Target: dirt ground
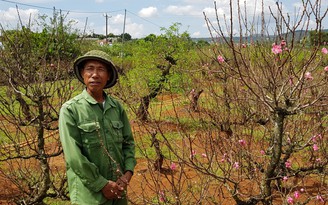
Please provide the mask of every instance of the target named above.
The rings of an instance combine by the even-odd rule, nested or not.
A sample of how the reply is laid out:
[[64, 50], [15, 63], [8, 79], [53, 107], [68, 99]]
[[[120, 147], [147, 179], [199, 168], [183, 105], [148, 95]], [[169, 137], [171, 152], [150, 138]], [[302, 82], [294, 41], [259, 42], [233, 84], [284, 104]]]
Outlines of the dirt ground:
[[[149, 204], [142, 200], [143, 195], [147, 198], [156, 198], [155, 194], [150, 186], [145, 186], [150, 181], [155, 178], [161, 180], [161, 186], [170, 187], [170, 183], [166, 178], [172, 176], [180, 174], [177, 172], [175, 173], [170, 170], [169, 164], [164, 162], [162, 172], [154, 171], [152, 167], [146, 159], [139, 159], [135, 170], [135, 174], [132, 179], [128, 189], [129, 189], [128, 194], [130, 199], [136, 204]], [[1, 189], [0, 196], [0, 204], [12, 204], [8, 202], [14, 197], [18, 195], [16, 188], [12, 183], [4, 178], [0, 176], [0, 185]], [[310, 177], [306, 179], [306, 184], [301, 188], [306, 188], [308, 193], [316, 194], [319, 183], [318, 185], [318, 179]], [[59, 170], [65, 171], [65, 164], [62, 156], [54, 158], [51, 162], [52, 166], [56, 165], [54, 166]], [[220, 204], [226, 205], [235, 204], [235, 202], [225, 190], [226, 194], [224, 198], [220, 197]], [[249, 191], [253, 188], [252, 182], [248, 182], [243, 185], [245, 192]], [[184, 171], [187, 175], [191, 176], [195, 175], [195, 171], [187, 167], [186, 167]], [[317, 200], [312, 200], [308, 205], [325, 204], [327, 202], [321, 202]], [[276, 200], [275, 204], [279, 205], [284, 203], [279, 200]], [[204, 204], [211, 204], [205, 202]], [[157, 204], [155, 203], [148, 203], [151, 204]], [[300, 197], [300, 202], [302, 199]]]
[[[170, 183], [169, 178], [171, 176], [179, 177], [179, 171], [173, 172], [171, 171], [169, 163], [164, 162], [162, 172], [154, 171], [148, 160], [144, 159], [137, 159], [138, 162], [135, 171], [134, 175], [128, 189], [129, 189], [128, 194], [129, 198], [137, 204], [148, 204], [141, 200], [144, 195], [147, 198], [156, 198], [153, 188], [159, 184], [153, 184], [154, 187], [150, 186], [145, 186], [145, 184], [149, 184], [151, 180], [157, 179], [161, 181], [160, 185], [166, 187], [170, 187]], [[7, 201], [9, 201], [13, 198], [18, 194], [16, 186], [8, 180], [7, 181], [0, 172], [0, 204], [11, 204]], [[314, 193], [313, 194], [317, 193], [318, 189], [318, 179], [316, 178], [308, 177], [302, 187], [302, 188], [306, 188], [308, 194]], [[52, 167], [65, 173], [65, 165], [64, 161], [63, 156], [59, 156], [52, 159], [50, 163]], [[226, 193], [226, 196], [221, 196], [220, 200], [220, 204], [228, 205], [235, 204], [234, 200], [231, 197], [224, 188], [220, 193]], [[184, 169], [185, 176], [191, 177], [196, 175], [195, 171], [187, 167], [177, 167], [177, 169]], [[243, 184], [244, 190], [245, 192], [252, 191], [253, 186], [252, 181], [248, 181]], [[178, 130], [179, 128], [174, 124], [169, 124], [167, 123], [163, 125], [163, 129], [170, 130]], [[310, 205], [323, 204], [327, 204], [327, 198], [325, 202], [321, 202], [315, 199], [315, 195], [313, 195], [314, 200], [311, 200]], [[132, 122], [132, 125], [134, 132], [139, 132], [141, 128], [137, 124]], [[184, 108], [178, 108], [173, 112], [180, 112], [181, 115], [183, 115], [186, 109]], [[170, 101], [172, 96], [160, 99], [165, 101]], [[275, 204], [282, 204], [286, 203], [279, 200], [276, 200]], [[176, 114], [171, 112], [166, 111], [168, 115]], [[215, 193], [208, 193], [208, 195], [217, 194], [213, 191]], [[50, 145], [51, 148], [58, 145]], [[196, 176], [193, 180], [197, 180]], [[212, 190], [216, 190], [214, 186]], [[302, 196], [299, 200], [302, 201]], [[206, 202], [200, 204], [207, 204]], [[157, 204], [155, 203], [148, 203], [151, 204]], [[215, 195], [210, 197], [216, 197]]]

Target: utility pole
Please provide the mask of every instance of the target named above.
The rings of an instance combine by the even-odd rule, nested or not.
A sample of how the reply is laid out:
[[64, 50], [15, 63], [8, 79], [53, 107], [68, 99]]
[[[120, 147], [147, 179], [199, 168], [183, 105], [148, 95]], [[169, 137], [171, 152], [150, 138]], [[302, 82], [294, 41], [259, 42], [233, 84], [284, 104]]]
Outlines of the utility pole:
[[108, 18], [110, 18], [112, 17], [107, 15], [109, 14], [105, 13], [104, 16], [106, 19], [106, 33], [105, 37], [106, 41], [106, 45], [108, 42]]
[[121, 55], [120, 53], [122, 61], [121, 62], [121, 68], [123, 68], [123, 64], [124, 52], [124, 43], [125, 33], [126, 19], [126, 8], [125, 10], [124, 17], [123, 32], [122, 36], [122, 40]]
[[124, 42], [125, 32], [126, 18], [126, 10], [125, 8], [124, 19], [123, 29], [122, 40], [122, 45]]
[[263, 0], [262, 1], [262, 6], [261, 11], [262, 9], [261, 14], [262, 18], [261, 25], [262, 23], [261, 28], [261, 36], [262, 40], [265, 40], [265, 15], [264, 8], [264, 4]]

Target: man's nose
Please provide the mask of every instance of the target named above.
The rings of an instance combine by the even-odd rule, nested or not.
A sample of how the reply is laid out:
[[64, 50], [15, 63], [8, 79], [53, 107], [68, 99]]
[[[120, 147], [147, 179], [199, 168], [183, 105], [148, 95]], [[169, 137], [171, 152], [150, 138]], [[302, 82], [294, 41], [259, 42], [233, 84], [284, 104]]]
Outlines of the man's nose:
[[94, 69], [92, 73], [92, 76], [99, 76], [100, 71], [98, 69]]

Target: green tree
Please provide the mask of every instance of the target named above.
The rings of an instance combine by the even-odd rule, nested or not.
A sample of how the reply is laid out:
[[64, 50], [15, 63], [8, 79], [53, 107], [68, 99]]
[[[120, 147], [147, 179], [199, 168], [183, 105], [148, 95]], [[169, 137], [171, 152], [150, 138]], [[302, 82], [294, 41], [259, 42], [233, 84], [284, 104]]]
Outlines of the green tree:
[[150, 34], [143, 39], [146, 41], [154, 41], [156, 39], [156, 35], [154, 34]]
[[164, 90], [165, 90], [169, 83], [178, 82], [177, 78], [182, 78], [181, 72], [179, 70], [180, 66], [185, 62], [188, 53], [192, 48], [192, 42], [187, 32], [180, 33], [179, 29], [182, 24], [175, 23], [167, 29], [163, 27], [164, 34], [158, 36], [152, 35], [142, 39], [138, 40], [131, 44], [134, 47], [130, 49], [125, 48], [131, 55], [123, 60], [133, 62], [132, 69], [129, 70], [122, 79], [122, 84], [132, 92], [130, 93], [137, 93], [140, 103], [136, 112], [137, 118], [143, 121], [149, 120], [149, 115], [148, 110], [151, 100], [153, 99]]
[[323, 45], [328, 42], [328, 32], [325, 32], [321, 30], [320, 31], [314, 30], [313, 30], [309, 32], [309, 35], [310, 43], [312, 46]]
[[132, 37], [129, 33], [123, 33], [125, 34], [121, 34], [120, 37], [122, 39], [124, 39], [124, 41], [129, 41], [133, 38]]

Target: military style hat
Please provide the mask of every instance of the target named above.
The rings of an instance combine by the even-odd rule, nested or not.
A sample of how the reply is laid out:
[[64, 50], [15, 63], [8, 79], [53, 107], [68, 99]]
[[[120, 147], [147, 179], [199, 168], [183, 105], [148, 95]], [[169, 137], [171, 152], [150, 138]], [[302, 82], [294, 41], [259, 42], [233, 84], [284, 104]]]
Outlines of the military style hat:
[[76, 76], [80, 82], [84, 83], [83, 77], [81, 75], [81, 71], [87, 60], [97, 60], [101, 62], [106, 64], [108, 69], [110, 78], [107, 82], [104, 88], [109, 88], [115, 85], [117, 81], [118, 77], [118, 73], [116, 69], [114, 64], [111, 62], [110, 57], [108, 54], [102, 51], [98, 50], [91, 50], [84, 55], [77, 58], [74, 62], [74, 72]]

